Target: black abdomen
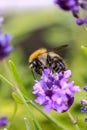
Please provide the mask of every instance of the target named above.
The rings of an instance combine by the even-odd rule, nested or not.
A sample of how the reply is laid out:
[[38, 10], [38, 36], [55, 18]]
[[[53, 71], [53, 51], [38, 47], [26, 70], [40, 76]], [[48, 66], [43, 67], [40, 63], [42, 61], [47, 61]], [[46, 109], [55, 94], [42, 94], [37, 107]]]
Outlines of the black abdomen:
[[49, 56], [51, 55], [47, 55], [47, 63], [48, 67], [52, 69], [54, 73], [55, 72], [59, 72], [58, 73], [62, 71], [62, 72], [66, 70], [66, 68], [65, 64], [62, 59], [62, 58], [56, 56], [54, 57]]

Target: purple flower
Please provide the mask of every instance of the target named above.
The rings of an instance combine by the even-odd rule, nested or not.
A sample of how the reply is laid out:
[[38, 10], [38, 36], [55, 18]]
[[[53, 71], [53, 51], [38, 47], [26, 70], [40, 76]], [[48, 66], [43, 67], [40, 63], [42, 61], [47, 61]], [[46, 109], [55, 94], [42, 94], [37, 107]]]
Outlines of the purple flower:
[[87, 93], [87, 86], [85, 86], [84, 89]]
[[82, 18], [79, 17], [80, 8], [85, 9], [83, 10], [87, 10], [87, 2], [83, 0], [84, 1], [76, 0], [55, 0], [54, 2], [63, 10], [67, 11], [71, 11], [73, 15], [77, 20], [76, 22], [78, 25], [87, 24], [87, 18], [86, 17]]
[[7, 126], [8, 122], [8, 120], [6, 116], [2, 116], [1, 118], [0, 116], [0, 128], [3, 127]]
[[11, 39], [11, 35], [7, 34], [3, 35], [5, 34], [0, 34], [0, 58], [1, 60], [9, 55], [9, 54], [13, 49], [12, 45], [10, 43]]
[[81, 107], [81, 112], [83, 113], [87, 113], [87, 107], [86, 109], [83, 105], [83, 107]]
[[[83, 113], [87, 113], [87, 99], [82, 99], [81, 102], [82, 107], [81, 108], [81, 112]], [[87, 91], [87, 86], [86, 86], [83, 88], [86, 93]], [[87, 122], [87, 118], [85, 118], [85, 122]]]
[[36, 83], [33, 88], [34, 89], [33, 94], [37, 95], [37, 97], [35, 101], [36, 103], [40, 103], [39, 104], [44, 106], [44, 110], [46, 111], [50, 111], [52, 109], [59, 112], [64, 112], [68, 110], [73, 103], [74, 101], [74, 95], [75, 93], [80, 91], [79, 86], [74, 85], [74, 81], [71, 81], [70, 83], [69, 79], [71, 75], [71, 71], [69, 70], [68, 70], [63, 73], [62, 72], [58, 73], [54, 73], [49, 69], [44, 69], [42, 73], [41, 79], [40, 81], [36, 81]]
[[[12, 38], [11, 35], [7, 34], [3, 34], [1, 30], [1, 27], [0, 29], [0, 60], [1, 60], [8, 56], [9, 54], [13, 49], [12, 44], [11, 46], [10, 42]], [[0, 19], [0, 28], [2, 24], [3, 19], [1, 17]]]
[[87, 106], [87, 100], [83, 99], [81, 101], [82, 106]]
[[64, 10], [68, 11], [72, 9], [73, 10], [77, 10], [73, 8], [77, 8], [78, 11], [77, 5], [78, 7], [78, 0], [55, 0], [55, 3], [59, 5], [59, 7], [63, 9]]

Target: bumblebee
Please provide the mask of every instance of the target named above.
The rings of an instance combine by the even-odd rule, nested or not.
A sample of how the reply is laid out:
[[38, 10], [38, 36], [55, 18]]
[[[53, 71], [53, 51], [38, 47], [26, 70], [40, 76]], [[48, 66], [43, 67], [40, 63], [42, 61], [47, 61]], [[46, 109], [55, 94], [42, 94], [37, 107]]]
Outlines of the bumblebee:
[[[61, 57], [53, 51], [48, 51], [48, 50], [44, 48], [41, 48], [37, 50], [30, 55], [29, 60], [29, 68], [33, 71], [31, 72], [36, 72], [36, 73], [41, 75], [43, 70], [43, 69], [48, 68], [49, 68], [54, 72], [58, 72], [58, 73], [62, 71], [63, 73], [66, 69], [66, 67], [65, 62], [64, 62], [62, 57]], [[56, 50], [60, 49], [67, 46], [68, 45], [63, 45], [55, 49]]]

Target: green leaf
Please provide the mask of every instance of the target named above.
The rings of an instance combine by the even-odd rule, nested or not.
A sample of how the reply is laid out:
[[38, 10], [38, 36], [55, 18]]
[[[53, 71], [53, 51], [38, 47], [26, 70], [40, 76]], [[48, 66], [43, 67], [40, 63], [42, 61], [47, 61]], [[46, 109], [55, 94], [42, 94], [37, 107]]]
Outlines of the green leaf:
[[14, 108], [13, 112], [11, 116], [10, 122], [8, 124], [6, 128], [9, 130], [11, 130], [14, 123], [15, 118], [17, 111], [17, 102], [14, 102]]
[[42, 129], [39, 124], [36, 120], [33, 120], [34, 126], [34, 130], [42, 130]]
[[25, 117], [24, 119], [26, 127], [26, 130], [31, 130], [30, 127], [30, 125], [28, 119]]
[[21, 91], [24, 95], [24, 96], [29, 98], [29, 96], [24, 86], [23, 85], [22, 81], [19, 75], [15, 65], [13, 62], [14, 61], [9, 60], [9, 62], [10, 68], [14, 78], [18, 85]]
[[23, 104], [23, 102], [20, 97], [15, 91], [14, 93], [13, 91], [12, 96], [17, 103], [19, 103]]
[[87, 48], [85, 46], [81, 46], [81, 48], [86, 57], [87, 57]]

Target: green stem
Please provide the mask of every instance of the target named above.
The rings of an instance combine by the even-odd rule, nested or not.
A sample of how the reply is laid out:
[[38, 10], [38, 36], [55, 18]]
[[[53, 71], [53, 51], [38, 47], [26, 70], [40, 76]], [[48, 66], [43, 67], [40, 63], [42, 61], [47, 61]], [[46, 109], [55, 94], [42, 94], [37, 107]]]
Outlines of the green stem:
[[14, 111], [9, 124], [8, 123], [7, 129], [10, 130], [12, 125], [14, 121], [17, 110], [17, 103], [15, 101]]
[[31, 114], [32, 120], [34, 120], [38, 126], [39, 129], [42, 130], [39, 124], [35, 118], [32, 112], [29, 107], [29, 106], [26, 101], [18, 87], [16, 87], [16, 90], [19, 95], [21, 98], [24, 104], [27, 111], [30, 116]]
[[0, 78], [2, 79], [13, 88], [15, 86], [13, 84], [2, 75], [0, 73]]
[[25, 116], [24, 118], [25, 123], [26, 127], [26, 130], [30, 130], [30, 125], [28, 120]]
[[13, 88], [14, 88], [14, 90], [18, 93], [22, 100], [24, 104], [29, 115], [31, 115], [33, 121], [34, 120], [38, 126], [39, 129], [41, 130], [41, 128], [37, 121], [34, 117], [34, 116], [31, 111], [25, 99], [18, 86], [14, 79], [12, 77], [14, 76], [12, 76], [6, 63], [6, 61], [3, 62], [3, 63], [6, 70], [8, 74], [9, 79], [13, 79], [10, 81], [13, 81], [13, 84], [3, 76], [0, 74], [0, 78], [1, 78]]
[[23, 102], [26, 107], [27, 111], [29, 114], [30, 116], [30, 113], [32, 117], [33, 116], [29, 107], [27, 103], [26, 102], [26, 101], [18, 87], [15, 87], [16, 91], [19, 95], [21, 98]]
[[69, 109], [67, 112], [69, 117], [74, 125], [76, 129], [76, 130], [80, 130], [79, 126], [77, 124], [77, 120], [75, 120], [71, 113], [70, 114]]
[[64, 130], [68, 130], [63, 126], [64, 125], [60, 123], [52, 117], [50, 116], [52, 115], [49, 115], [44, 112], [31, 100], [29, 100], [29, 103], [35, 108], [43, 115], [49, 120], [55, 124], [57, 126]]
[[2, 63], [3, 63], [4, 68], [8, 76], [9, 80], [13, 83], [15, 82], [11, 73], [8, 66], [6, 59], [4, 59]]

